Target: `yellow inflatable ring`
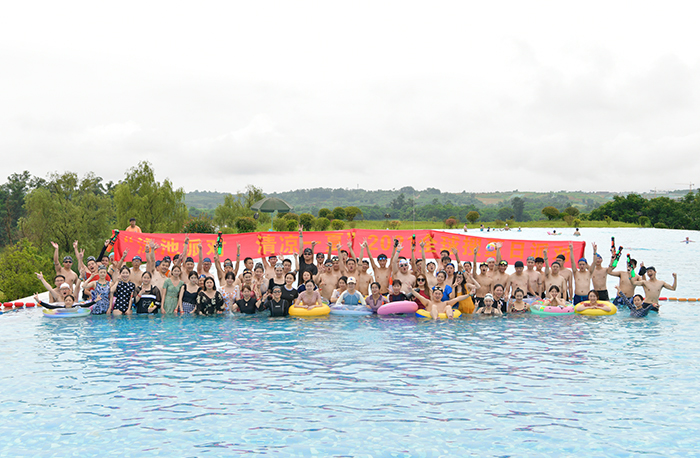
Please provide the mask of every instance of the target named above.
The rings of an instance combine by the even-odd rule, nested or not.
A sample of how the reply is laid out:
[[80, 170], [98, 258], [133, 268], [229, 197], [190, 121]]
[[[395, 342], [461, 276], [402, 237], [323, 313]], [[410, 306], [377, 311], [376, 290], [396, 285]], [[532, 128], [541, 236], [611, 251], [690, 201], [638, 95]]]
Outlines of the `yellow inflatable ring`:
[[[617, 307], [610, 302], [606, 301], [598, 301], [598, 303], [609, 306], [612, 309], [608, 312], [601, 309], [589, 309], [581, 311], [575, 310], [575, 313], [578, 314], [588, 316], [598, 316], [613, 315], [617, 313]], [[583, 304], [587, 304], [589, 301], [583, 301], [576, 305]]]
[[307, 309], [302, 307], [298, 307], [292, 306], [289, 309], [289, 315], [294, 316], [303, 317], [322, 316], [329, 315], [330, 311], [330, 307], [327, 305], [323, 305], [319, 307], [315, 307], [311, 309]]
[[[420, 309], [416, 311], [416, 316], [426, 318], [432, 318], [430, 314], [424, 309]], [[453, 310], [453, 318], [457, 318], [461, 316], [461, 312], [458, 310]], [[448, 318], [446, 314], [444, 313], [439, 313], [438, 315], [438, 319], [446, 319]]]

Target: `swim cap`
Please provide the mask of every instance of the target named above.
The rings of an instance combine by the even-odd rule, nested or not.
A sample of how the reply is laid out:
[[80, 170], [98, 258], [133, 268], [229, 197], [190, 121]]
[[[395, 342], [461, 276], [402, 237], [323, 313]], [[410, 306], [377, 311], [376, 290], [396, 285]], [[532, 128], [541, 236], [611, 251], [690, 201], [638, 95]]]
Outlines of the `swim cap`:
[[87, 262], [92, 261], [96, 261], [96, 258], [94, 256], [90, 256], [87, 258]]
[[141, 261], [143, 260], [140, 258], [141, 257], [137, 255], [132, 258], [132, 262], [136, 260]]
[[203, 262], [207, 262], [211, 263], [211, 259], [207, 257], [203, 259]]
[[272, 290], [273, 292], [277, 291], [281, 292], [281, 287], [279, 286], [274, 286]]
[[60, 289], [66, 288], [70, 288], [70, 285], [67, 283], [62, 283], [59, 288]]
[[98, 266], [98, 271], [101, 270], [107, 270], [107, 267], [101, 264], [99, 265]]
[[191, 262], [194, 263], [194, 261], [192, 257], [188, 257], [185, 259], [185, 263]]
[[162, 260], [162, 262], [171, 262], [171, 260], [170, 256], [165, 256]]
[[303, 254], [305, 255], [307, 254], [311, 254], [313, 253], [311, 249], [310, 248], [306, 248], [303, 250]]
[[489, 257], [488, 259], [487, 257], [487, 262], [494, 261], [495, 261], [495, 258], [491, 257]]
[[522, 261], [516, 261], [514, 265], [514, 267], [518, 268], [519, 267], [524, 267], [524, 265]]
[[535, 258], [536, 257], [530, 256], [528, 257], [527, 257], [526, 261], [536, 261]]
[[155, 266], [155, 267], [159, 267], [162, 261], [158, 260], [160, 261], [156, 261]]
[[488, 293], [484, 296], [484, 300], [488, 298], [492, 300], [492, 301], [496, 301], [495, 300], [492, 294], [490, 293]]
[[65, 256], [63, 259], [63, 261], [64, 263], [68, 261], [73, 262], [73, 260], [71, 256]]
[[579, 262], [579, 263], [583, 261], [584, 263], [588, 263], [587, 262], [586, 258], [582, 257], [583, 258], [580, 258], [578, 262]]

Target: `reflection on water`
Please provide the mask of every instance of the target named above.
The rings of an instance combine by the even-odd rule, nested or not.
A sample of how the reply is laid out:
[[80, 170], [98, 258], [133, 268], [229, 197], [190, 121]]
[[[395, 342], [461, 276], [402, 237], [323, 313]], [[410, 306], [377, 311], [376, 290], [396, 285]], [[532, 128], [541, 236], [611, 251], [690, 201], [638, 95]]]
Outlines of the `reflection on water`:
[[[0, 456], [132, 455], [141, 456], [183, 456], [251, 454], [289, 456], [428, 456], [503, 455], [528, 456], [695, 455], [700, 421], [694, 411], [699, 400], [697, 350], [698, 306], [678, 302], [645, 319], [632, 319], [623, 314], [611, 317], [468, 317], [452, 322], [434, 322], [412, 318], [332, 317], [317, 319], [269, 319], [265, 317], [168, 318], [152, 317], [95, 317], [55, 320], [43, 319], [39, 310], [14, 311], [0, 316], [1, 369], [0, 424]], [[651, 250], [649, 256], [663, 278], [677, 258]], [[679, 272], [681, 280], [692, 275]]]

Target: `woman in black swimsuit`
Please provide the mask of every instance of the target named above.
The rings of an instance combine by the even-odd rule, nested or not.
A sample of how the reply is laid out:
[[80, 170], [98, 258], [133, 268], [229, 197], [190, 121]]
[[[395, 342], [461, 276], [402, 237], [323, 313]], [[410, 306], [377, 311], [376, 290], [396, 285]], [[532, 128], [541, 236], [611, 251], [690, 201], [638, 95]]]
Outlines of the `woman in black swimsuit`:
[[220, 292], [216, 290], [214, 279], [211, 277], [206, 277], [204, 280], [204, 288], [198, 292], [196, 300], [196, 313], [202, 315], [214, 315], [219, 313], [223, 313], [224, 307], [224, 299]]
[[198, 281], [199, 282], [197, 271], [192, 270], [188, 277], [188, 281], [183, 289], [181, 288], [177, 307], [175, 313], [183, 313], [188, 314], [194, 312], [196, 308], [196, 302], [199, 289]]

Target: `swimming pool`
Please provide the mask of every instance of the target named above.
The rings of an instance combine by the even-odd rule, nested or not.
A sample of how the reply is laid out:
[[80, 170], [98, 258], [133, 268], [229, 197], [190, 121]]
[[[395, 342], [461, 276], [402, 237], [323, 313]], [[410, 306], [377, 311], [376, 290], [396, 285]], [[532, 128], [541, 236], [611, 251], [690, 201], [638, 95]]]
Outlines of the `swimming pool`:
[[[42, 319], [40, 310], [16, 310], [0, 316], [0, 343], [2, 347], [0, 413], [0, 456], [211, 456], [240, 454], [284, 456], [557, 456], [579, 454], [586, 456], [685, 456], [697, 453], [700, 418], [697, 411], [700, 368], [697, 359], [698, 304], [676, 303], [645, 319], [631, 319], [624, 313], [611, 317], [549, 317], [463, 318], [454, 322], [419, 320], [415, 318], [344, 317], [270, 319], [262, 316], [160, 318], [136, 316], [54, 320]], [[649, 254], [664, 280], [672, 265], [656, 259], [665, 249], [660, 241]], [[680, 285], [692, 273], [678, 270]], [[686, 285], [688, 295], [699, 292]]]

